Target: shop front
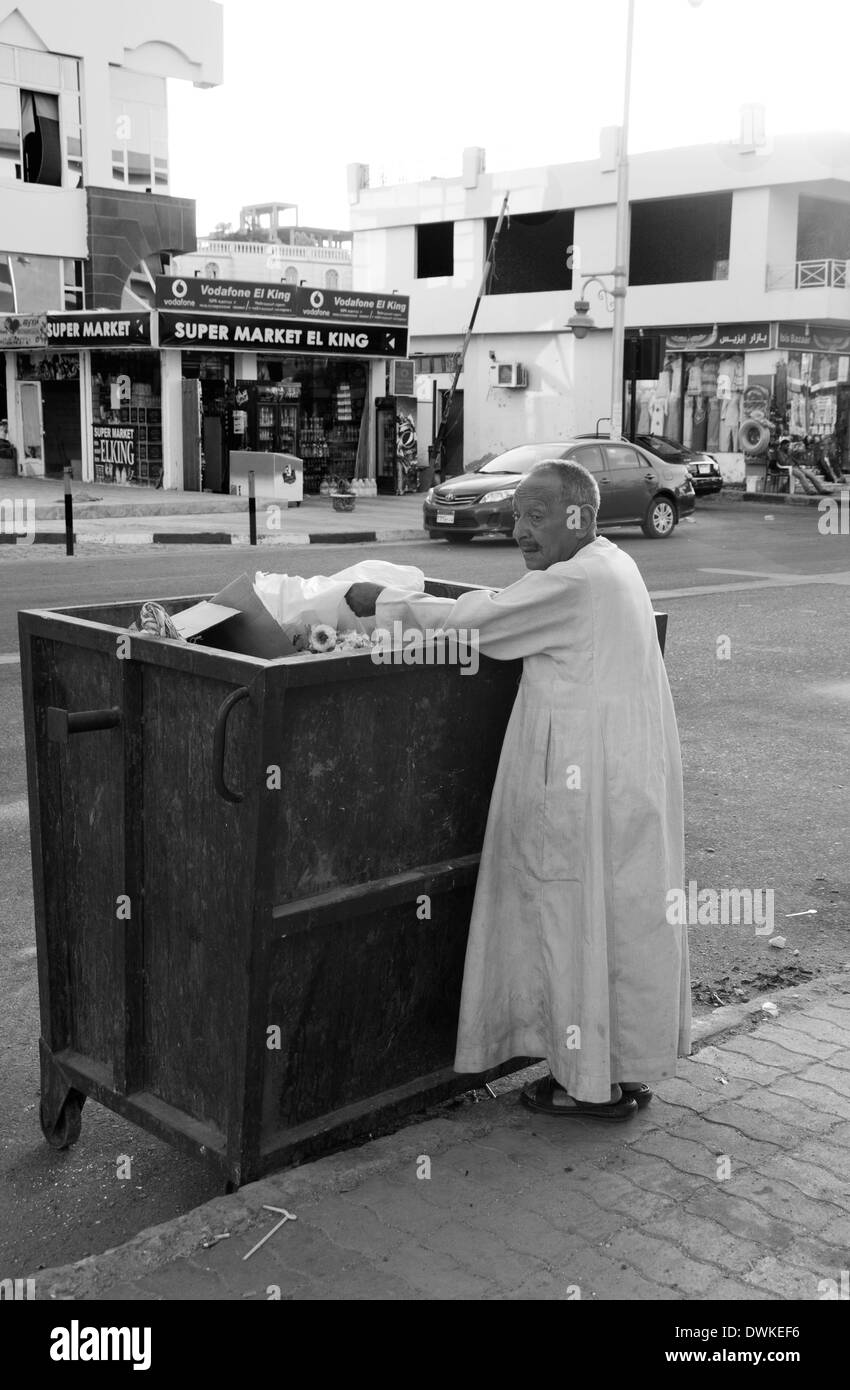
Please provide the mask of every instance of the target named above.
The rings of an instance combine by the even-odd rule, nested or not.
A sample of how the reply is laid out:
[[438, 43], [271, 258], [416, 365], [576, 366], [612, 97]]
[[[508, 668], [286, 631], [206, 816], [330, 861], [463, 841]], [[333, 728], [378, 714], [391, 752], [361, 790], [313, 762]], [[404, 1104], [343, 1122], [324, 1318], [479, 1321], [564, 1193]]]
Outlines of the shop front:
[[92, 470], [94, 483], [134, 484], [154, 488], [162, 486], [164, 468], [162, 414], [161, 368], [158, 352], [134, 352], [95, 351], [90, 354], [92, 403]]
[[[406, 355], [408, 298], [310, 289], [297, 286], [161, 277], [156, 284], [158, 340], [165, 356], [180, 350], [184, 411], [184, 485], [237, 493], [243, 490], [246, 465], [253, 453], [273, 454], [282, 462], [254, 469], [255, 475], [287, 481], [294, 470], [306, 495], [329, 491], [335, 478], [360, 479], [365, 490], [369, 487], [372, 378], [383, 379], [386, 362]], [[199, 482], [191, 482], [186, 462], [191, 436], [200, 440]], [[219, 372], [212, 370], [216, 360], [228, 363]]]
[[[771, 323], [740, 324], [662, 329], [663, 349], [658, 377], [627, 383], [626, 411], [634, 420], [634, 436], [658, 436], [692, 450], [718, 456], [726, 481], [741, 481], [744, 473], [738, 432], [754, 411], [767, 418], [773, 369], [773, 333]], [[763, 392], [753, 391], [753, 387], [763, 388]], [[646, 329], [647, 334], [659, 331]]]
[[159, 353], [151, 348], [151, 329], [149, 313], [91, 312], [51, 312], [6, 320], [0, 330], [0, 348], [5, 349], [9, 436], [16, 447], [18, 472], [25, 476], [60, 478], [69, 467], [73, 478], [85, 481], [157, 484], [163, 476]]
[[780, 322], [777, 326], [777, 345], [780, 355], [775, 377], [775, 405], [778, 422], [784, 432], [793, 439], [816, 440], [826, 448], [839, 472], [850, 472], [850, 326], [822, 326], [807, 324]]
[[[626, 409], [635, 421], [631, 434], [663, 437], [682, 446], [717, 456], [726, 481], [744, 480], [744, 437], [765, 440], [767, 430], [799, 440], [821, 439], [842, 471], [850, 466], [850, 325], [816, 325], [794, 322], [765, 322], [642, 331], [648, 334], [660, 332], [664, 341], [659, 376], [626, 383]], [[630, 330], [629, 337], [637, 340], [638, 330]]]

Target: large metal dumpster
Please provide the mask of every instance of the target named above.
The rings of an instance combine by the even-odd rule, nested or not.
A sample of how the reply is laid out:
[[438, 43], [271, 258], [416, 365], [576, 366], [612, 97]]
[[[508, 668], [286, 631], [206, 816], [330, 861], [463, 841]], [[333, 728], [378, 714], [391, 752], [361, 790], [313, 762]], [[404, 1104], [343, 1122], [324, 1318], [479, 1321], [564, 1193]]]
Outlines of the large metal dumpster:
[[[265, 661], [192, 645], [127, 635], [137, 602], [19, 614], [41, 1012], [41, 1123], [48, 1142], [62, 1148], [79, 1137], [81, 1103], [90, 1096], [214, 1167], [234, 1186], [367, 1133], [380, 1115], [414, 1109], [472, 1084], [451, 1072], [466, 939], [490, 792], [522, 664], [482, 660], [474, 679], [455, 666], [376, 665], [367, 652], [325, 659], [301, 656]], [[430, 593], [454, 597], [470, 586], [428, 581]], [[173, 613], [199, 600], [195, 596], [161, 601]]]

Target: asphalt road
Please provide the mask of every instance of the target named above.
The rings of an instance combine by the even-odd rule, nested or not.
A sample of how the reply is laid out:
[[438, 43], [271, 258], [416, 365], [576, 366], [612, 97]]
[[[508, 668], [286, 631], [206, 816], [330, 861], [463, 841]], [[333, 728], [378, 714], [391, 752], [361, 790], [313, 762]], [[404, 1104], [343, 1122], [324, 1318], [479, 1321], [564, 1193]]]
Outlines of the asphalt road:
[[[722, 500], [701, 502], [695, 518], [668, 540], [650, 543], [637, 532], [611, 533], [637, 562], [650, 590], [670, 616], [667, 663], [678, 715], [685, 768], [687, 875], [702, 887], [773, 888], [776, 930], [788, 939], [781, 952], [741, 927], [696, 927], [691, 930], [692, 969], [697, 1006], [739, 999], [850, 963], [850, 718], [850, 539], [819, 534], [817, 510], [766, 507]], [[332, 573], [367, 553], [422, 566], [426, 574], [494, 585], [508, 584], [524, 571], [512, 542], [486, 541], [465, 548], [426, 542], [379, 546], [330, 546], [251, 553], [223, 547], [141, 548], [113, 555], [80, 551], [71, 560], [52, 548], [0, 547], [0, 840], [2, 863], [0, 1026], [0, 1103], [3, 1112], [0, 1203], [0, 1279], [101, 1251], [214, 1196], [221, 1189], [200, 1167], [90, 1101], [84, 1106], [82, 1138], [65, 1154], [48, 1149], [38, 1129], [37, 996], [16, 625], [17, 609], [214, 591], [243, 570], [282, 568], [303, 574]], [[132, 1156], [132, 1177], [116, 1177], [119, 1155]], [[729, 638], [730, 659], [718, 660], [718, 640]]]

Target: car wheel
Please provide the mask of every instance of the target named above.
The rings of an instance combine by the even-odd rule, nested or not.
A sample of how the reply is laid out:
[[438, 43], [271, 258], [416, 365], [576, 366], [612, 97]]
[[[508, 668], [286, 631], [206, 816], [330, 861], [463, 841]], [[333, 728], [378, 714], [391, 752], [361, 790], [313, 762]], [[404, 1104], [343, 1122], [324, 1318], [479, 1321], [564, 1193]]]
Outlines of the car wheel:
[[647, 537], [655, 539], [666, 538], [673, 534], [677, 521], [676, 507], [668, 497], [658, 496], [651, 502], [642, 525], [642, 529]]
[[458, 544], [463, 543], [471, 543], [474, 538], [473, 534], [455, 533], [456, 534], [446, 535], [445, 539], [450, 543]]

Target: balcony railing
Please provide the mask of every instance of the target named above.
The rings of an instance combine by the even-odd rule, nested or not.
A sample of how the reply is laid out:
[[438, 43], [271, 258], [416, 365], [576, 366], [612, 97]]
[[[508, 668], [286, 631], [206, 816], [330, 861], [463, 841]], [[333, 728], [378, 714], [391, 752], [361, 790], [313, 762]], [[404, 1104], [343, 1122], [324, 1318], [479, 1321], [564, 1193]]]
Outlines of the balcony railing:
[[301, 261], [305, 260], [351, 264], [351, 252], [342, 248], [302, 245], [289, 245], [277, 242], [257, 242], [237, 240], [216, 240], [203, 238], [197, 240], [197, 251], [205, 254], [238, 258], [248, 256], [275, 261]]
[[789, 290], [813, 288], [822, 288], [845, 289], [850, 288], [850, 261], [845, 259], [826, 258], [800, 261], [784, 265], [767, 267], [766, 290]]

